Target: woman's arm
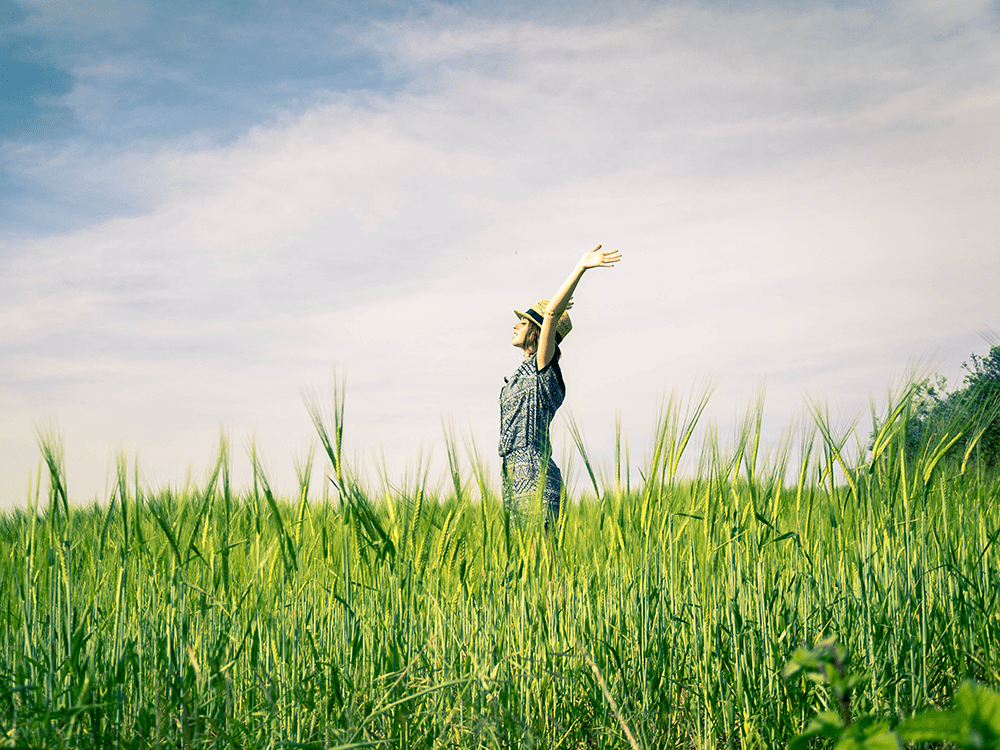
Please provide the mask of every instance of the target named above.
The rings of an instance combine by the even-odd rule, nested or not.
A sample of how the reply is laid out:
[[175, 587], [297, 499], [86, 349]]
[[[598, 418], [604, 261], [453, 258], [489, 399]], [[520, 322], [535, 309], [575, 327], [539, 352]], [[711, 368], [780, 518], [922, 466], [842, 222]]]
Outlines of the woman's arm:
[[602, 245], [598, 245], [584, 254], [575, 268], [550, 301], [547, 307], [539, 336], [536, 360], [538, 370], [547, 367], [555, 353], [555, 337], [558, 320], [568, 306], [574, 290], [587, 269], [601, 267], [610, 268], [622, 258], [618, 251], [601, 251]]

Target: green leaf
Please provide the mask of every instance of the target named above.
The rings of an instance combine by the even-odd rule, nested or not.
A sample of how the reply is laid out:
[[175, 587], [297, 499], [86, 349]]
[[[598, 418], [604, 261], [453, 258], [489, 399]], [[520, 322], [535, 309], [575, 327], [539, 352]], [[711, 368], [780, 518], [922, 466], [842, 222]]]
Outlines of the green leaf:
[[898, 728], [900, 736], [907, 742], [932, 742], [941, 741], [962, 744], [963, 733], [961, 716], [955, 711], [938, 711], [921, 713], [901, 723]]
[[956, 709], [961, 712], [970, 723], [992, 736], [994, 745], [1000, 738], [1000, 694], [984, 686], [970, 681], [965, 681], [956, 693], [955, 700]]
[[807, 750], [811, 739], [815, 737], [829, 737], [835, 740], [839, 739], [844, 730], [844, 726], [841, 717], [835, 712], [828, 711], [818, 713], [810, 722], [804, 731], [793, 739], [789, 745], [789, 750]]
[[954, 708], [948, 711], [920, 713], [899, 725], [899, 733], [906, 742], [950, 742], [962, 748], [977, 750], [1000, 747], [1000, 694], [984, 686], [966, 681], [955, 694]]
[[834, 750], [901, 750], [902, 745], [899, 736], [889, 729], [888, 721], [877, 721], [874, 717], [866, 716], [848, 726], [834, 746]]

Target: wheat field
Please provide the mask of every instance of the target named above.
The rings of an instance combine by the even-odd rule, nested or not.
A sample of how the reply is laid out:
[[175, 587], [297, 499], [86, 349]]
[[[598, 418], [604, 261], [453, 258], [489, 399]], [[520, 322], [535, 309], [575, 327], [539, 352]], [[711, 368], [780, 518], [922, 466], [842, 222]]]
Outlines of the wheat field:
[[981, 470], [974, 440], [958, 455], [950, 448], [959, 434], [974, 438], [992, 416], [980, 414], [937, 430], [916, 453], [906, 447], [914, 388], [902, 388], [867, 429], [837, 432], [819, 408], [797, 443], [768, 452], [760, 445], [762, 405], [751, 408], [734, 441], [722, 446], [710, 429], [693, 456], [691, 445], [708, 396], [665, 404], [640, 476], [631, 477], [618, 430], [615, 464], [604, 473], [592, 465], [572, 425], [592, 488], [569, 499], [554, 530], [511, 522], [473, 445], [464, 470], [453, 433], [447, 433], [448, 492], [432, 492], [420, 472], [390, 489], [365, 487], [343, 460], [343, 384], [328, 404], [308, 403], [326, 463], [323, 491], [311, 484], [312, 458], [300, 464], [298, 497], [276, 498], [256, 456], [254, 486], [237, 490], [229, 485], [230, 450], [224, 440], [209, 480], [183, 491], [146, 489], [123, 456], [110, 501], [81, 508], [69, 502], [59, 442], [41, 440], [45, 471], [27, 509], [0, 516], [0, 747], [91, 748], [434, 748], [649, 748], [784, 747], [826, 697], [823, 686], [781, 679], [782, 668], [798, 645], [834, 635], [869, 679], [855, 699], [858, 709], [901, 718], [925, 707], [945, 704], [963, 677], [1000, 685], [999, 479]]

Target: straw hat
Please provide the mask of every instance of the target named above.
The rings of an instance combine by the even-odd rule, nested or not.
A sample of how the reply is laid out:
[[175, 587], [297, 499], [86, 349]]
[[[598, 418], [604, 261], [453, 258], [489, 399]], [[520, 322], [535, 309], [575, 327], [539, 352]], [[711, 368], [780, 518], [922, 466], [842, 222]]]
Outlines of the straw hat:
[[[525, 312], [514, 309], [515, 314], [520, 318], [527, 319], [541, 327], [544, 321], [544, 315], [549, 303], [549, 299], [543, 299], [530, 308]], [[564, 311], [557, 322], [556, 331], [556, 343], [560, 343], [565, 336], [572, 330], [572, 324], [568, 313]]]

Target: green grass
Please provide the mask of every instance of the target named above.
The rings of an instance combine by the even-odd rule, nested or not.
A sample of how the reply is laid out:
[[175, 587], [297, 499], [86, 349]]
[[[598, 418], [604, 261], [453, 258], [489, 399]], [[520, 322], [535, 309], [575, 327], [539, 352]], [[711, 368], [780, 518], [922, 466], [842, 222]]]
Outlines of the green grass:
[[786, 445], [769, 454], [760, 446], [760, 403], [751, 408], [732, 446], [721, 446], [710, 431], [688, 477], [679, 468], [708, 396], [667, 403], [639, 478], [618, 461], [606, 479], [581, 449], [594, 492], [570, 500], [554, 533], [510, 524], [472, 445], [471, 474], [462, 472], [454, 430], [446, 427], [450, 487], [444, 495], [428, 493], [426, 469], [389, 491], [363, 489], [342, 459], [343, 383], [329, 409], [311, 398], [309, 408], [329, 465], [329, 491], [309, 487], [313, 457], [297, 460], [301, 489], [296, 498], [275, 498], [254, 452], [254, 487], [238, 492], [229, 485], [229, 449], [223, 443], [213, 474], [204, 486], [179, 492], [146, 490], [122, 458], [111, 502], [80, 509], [69, 502], [58, 442], [41, 440], [49, 481], [40, 483], [29, 508], [0, 518], [0, 747], [392, 747], [784, 747], [828, 697], [822, 686], [781, 679], [782, 668], [798, 645], [834, 634], [872, 679], [854, 700], [857, 711], [903, 717], [927, 706], [944, 705], [964, 677], [1000, 685], [1000, 527], [998, 478], [981, 474], [974, 450], [955, 458], [943, 450], [957, 429], [973, 431], [992, 415], [982, 415], [929, 436], [921, 455], [906, 455], [911, 389], [899, 394], [874, 424], [870, 451], [868, 431], [837, 432], [818, 408], [794, 458]]

